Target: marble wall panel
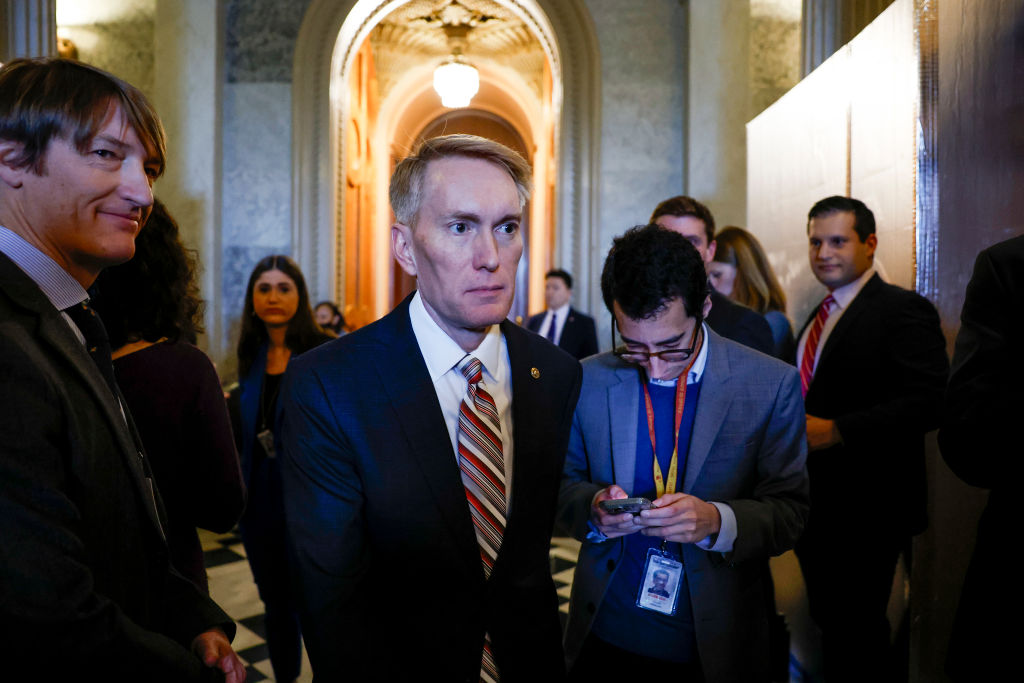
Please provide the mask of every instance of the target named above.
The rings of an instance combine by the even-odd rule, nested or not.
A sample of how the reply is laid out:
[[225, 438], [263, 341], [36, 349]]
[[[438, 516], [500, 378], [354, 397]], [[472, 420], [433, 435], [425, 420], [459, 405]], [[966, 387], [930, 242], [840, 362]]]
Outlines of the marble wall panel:
[[224, 102], [222, 243], [226, 246], [289, 245], [291, 238], [291, 102], [289, 85], [276, 83], [235, 83], [224, 86]]
[[136, 14], [129, 20], [62, 27], [77, 47], [79, 60], [110, 72], [137, 87], [151, 97], [154, 83], [154, 26], [152, 13], [147, 17]]
[[228, 83], [243, 82], [291, 82], [295, 41], [304, 15], [311, 0], [228, 0], [226, 10], [225, 62]]

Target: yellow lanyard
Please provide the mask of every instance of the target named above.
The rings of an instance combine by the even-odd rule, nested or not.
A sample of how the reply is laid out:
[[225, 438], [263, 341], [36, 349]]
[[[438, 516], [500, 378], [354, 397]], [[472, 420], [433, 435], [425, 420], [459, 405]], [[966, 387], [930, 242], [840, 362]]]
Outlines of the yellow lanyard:
[[657, 494], [659, 498], [666, 493], [672, 493], [676, 491], [678, 463], [678, 443], [681, 419], [685, 405], [688, 375], [696, 359], [696, 353], [677, 379], [676, 388], [674, 417], [675, 441], [669, 467], [667, 484], [664, 478], [657, 457], [653, 407], [646, 379], [641, 370], [641, 380], [644, 391], [646, 412], [653, 458], [653, 476]]

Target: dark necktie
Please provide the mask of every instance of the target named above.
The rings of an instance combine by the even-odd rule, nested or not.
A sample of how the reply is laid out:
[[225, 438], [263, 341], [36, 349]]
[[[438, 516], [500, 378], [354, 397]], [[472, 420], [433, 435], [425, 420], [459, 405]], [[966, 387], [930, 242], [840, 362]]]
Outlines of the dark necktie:
[[81, 302], [64, 310], [80, 330], [85, 339], [87, 351], [102, 375], [115, 398], [118, 394], [112, 362], [111, 349], [106, 330], [98, 314], [85, 303]]
[[546, 337], [551, 343], [556, 343], [555, 339], [556, 327], [556, 315], [553, 311], [551, 314], [550, 323], [547, 332]]

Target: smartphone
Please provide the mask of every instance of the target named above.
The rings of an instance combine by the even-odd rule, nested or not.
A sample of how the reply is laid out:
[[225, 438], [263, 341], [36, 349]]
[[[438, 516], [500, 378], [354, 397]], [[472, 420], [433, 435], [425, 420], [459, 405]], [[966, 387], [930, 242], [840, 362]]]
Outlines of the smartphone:
[[599, 506], [603, 511], [609, 514], [620, 514], [628, 512], [636, 515], [642, 510], [651, 509], [652, 505], [651, 501], [643, 497], [631, 497], [631, 498], [607, 500], [600, 501]]

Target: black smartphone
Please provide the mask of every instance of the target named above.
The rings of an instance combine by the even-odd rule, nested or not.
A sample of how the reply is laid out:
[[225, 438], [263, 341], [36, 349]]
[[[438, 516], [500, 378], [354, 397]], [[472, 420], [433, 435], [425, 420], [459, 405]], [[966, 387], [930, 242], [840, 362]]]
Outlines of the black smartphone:
[[642, 510], [651, 509], [652, 505], [651, 501], [643, 497], [630, 497], [630, 498], [607, 500], [600, 501], [599, 506], [603, 511], [609, 514], [620, 514], [628, 512], [633, 514], [637, 514]]

